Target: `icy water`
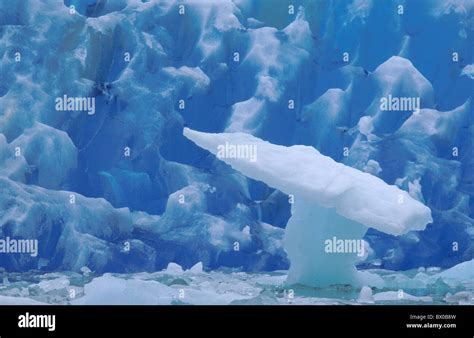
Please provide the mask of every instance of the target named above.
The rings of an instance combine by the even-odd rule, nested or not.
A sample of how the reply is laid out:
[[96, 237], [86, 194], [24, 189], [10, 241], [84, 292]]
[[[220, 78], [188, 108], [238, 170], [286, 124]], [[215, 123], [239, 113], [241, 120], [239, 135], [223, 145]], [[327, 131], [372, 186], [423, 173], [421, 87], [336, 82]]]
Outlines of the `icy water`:
[[454, 276], [447, 277], [437, 268], [432, 268], [397, 272], [385, 270], [370, 270], [370, 273], [377, 275], [383, 280], [383, 285], [375, 287], [354, 288], [348, 285], [335, 285], [325, 288], [314, 288], [297, 285], [285, 285], [286, 271], [279, 271], [268, 273], [247, 273], [229, 270], [223, 270], [204, 272], [199, 264], [189, 270], [183, 271], [179, 265], [171, 264], [166, 270], [152, 273], [114, 274], [95, 275], [85, 267], [81, 273], [69, 272], [42, 273], [33, 271], [25, 273], [3, 273], [3, 279], [0, 288], [0, 304], [70, 304], [74, 305], [91, 304], [240, 304], [248, 305], [257, 304], [279, 305], [304, 304], [324, 305], [337, 304], [474, 304], [474, 280], [459, 280]]

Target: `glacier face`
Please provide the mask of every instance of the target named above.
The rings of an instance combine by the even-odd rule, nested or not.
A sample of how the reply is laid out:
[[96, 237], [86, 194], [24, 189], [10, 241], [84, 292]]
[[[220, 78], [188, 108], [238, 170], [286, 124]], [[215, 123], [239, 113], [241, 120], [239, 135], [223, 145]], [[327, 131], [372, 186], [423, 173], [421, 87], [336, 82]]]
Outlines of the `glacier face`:
[[[299, 144], [315, 147], [320, 153], [346, 165], [371, 173], [390, 185], [395, 185], [429, 207], [434, 221], [422, 232], [414, 231], [398, 237], [370, 229], [365, 237], [374, 252], [362, 265], [398, 269], [432, 265], [446, 267], [474, 258], [473, 77], [473, 2], [466, 0], [404, 0], [404, 14], [397, 13], [399, 1], [350, 0], [344, 1], [285, 0], [161, 1], [122, 0], [54, 1], [17, 0], [0, 3], [0, 185], [0, 235], [40, 239], [40, 252], [37, 259], [0, 255], [0, 265], [11, 270], [42, 268], [48, 270], [78, 270], [84, 264], [96, 271], [124, 272], [161, 269], [173, 260], [187, 268], [201, 260], [207, 269], [227, 266], [259, 271], [288, 268], [288, 259], [282, 245], [284, 229], [291, 213], [285, 193], [240, 175], [182, 136], [183, 126], [206, 132], [246, 132], [275, 144], [288, 146]], [[64, 95], [95, 98], [95, 114], [55, 110], [55, 99]], [[410, 110], [380, 111], [380, 99], [387, 97], [420, 97], [420, 110], [416, 115]], [[76, 195], [76, 205], [69, 205], [70, 194]], [[184, 16], [178, 11], [184, 2]]]

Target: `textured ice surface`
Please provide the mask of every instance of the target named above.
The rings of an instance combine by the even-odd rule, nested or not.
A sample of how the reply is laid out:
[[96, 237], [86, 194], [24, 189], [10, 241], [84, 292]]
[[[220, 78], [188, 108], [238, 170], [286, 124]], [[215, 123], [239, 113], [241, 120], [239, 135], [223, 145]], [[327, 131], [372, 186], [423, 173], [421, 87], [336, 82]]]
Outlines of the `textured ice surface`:
[[[38, 261], [36, 257], [25, 255], [3, 255], [2, 260], [2, 267], [15, 270], [26, 269], [37, 269], [44, 266], [51, 270], [59, 267], [69, 270], [78, 270], [85, 265], [89, 265], [100, 270], [104, 268], [113, 257], [118, 264], [126, 256], [120, 254], [120, 242], [130, 237], [133, 225], [129, 210], [125, 208], [115, 209], [103, 198], [89, 199], [80, 195], [74, 196], [75, 203], [70, 203], [71, 197], [70, 192], [49, 190], [33, 185], [29, 186], [0, 176], [0, 188], [2, 195], [0, 202], [0, 221], [3, 225], [3, 235], [29, 239], [39, 239], [39, 256], [44, 259]], [[148, 257], [141, 262], [145, 266], [150, 263]], [[117, 247], [109, 246], [107, 242], [117, 242]]]
[[[287, 195], [235, 172], [183, 137], [183, 126], [208, 132], [244, 131], [275, 144], [311, 146], [337, 162], [375, 175], [389, 185], [395, 185], [429, 207], [434, 221], [423, 232], [415, 231], [396, 237], [371, 228], [365, 237], [373, 252], [361, 265], [400, 270], [429, 266], [445, 268], [473, 259], [474, 161], [473, 150], [472, 1], [419, 0], [406, 2], [403, 16], [395, 12], [399, 1], [291, 1], [297, 11], [289, 16], [287, 1], [259, 0], [186, 1], [186, 16], [178, 15], [179, 1], [26, 0], [22, 1], [0, 1], [0, 217], [0, 235], [37, 236], [41, 243], [38, 258], [0, 256], [0, 266], [21, 272], [33, 268], [78, 271], [84, 264], [96, 272], [124, 272], [164, 269], [173, 261], [188, 269], [201, 260], [204, 268], [238, 267], [248, 271], [287, 269], [289, 264], [281, 243], [290, 212]], [[92, 117], [81, 111], [67, 112], [54, 110], [55, 98], [63, 95], [95, 97], [97, 110]], [[382, 96], [421, 96], [420, 114], [405, 110], [393, 114], [378, 110]], [[71, 192], [78, 198], [74, 208], [67, 203]], [[459, 52], [459, 62], [452, 62], [452, 51]], [[131, 149], [131, 157], [123, 157], [126, 145]], [[350, 55], [348, 63], [341, 60], [343, 51]], [[127, 241], [132, 247], [128, 254], [123, 248]], [[74, 5], [78, 13], [71, 14], [69, 6]], [[124, 60], [124, 53], [130, 53], [130, 63]], [[233, 250], [235, 242], [240, 243], [240, 251]]]

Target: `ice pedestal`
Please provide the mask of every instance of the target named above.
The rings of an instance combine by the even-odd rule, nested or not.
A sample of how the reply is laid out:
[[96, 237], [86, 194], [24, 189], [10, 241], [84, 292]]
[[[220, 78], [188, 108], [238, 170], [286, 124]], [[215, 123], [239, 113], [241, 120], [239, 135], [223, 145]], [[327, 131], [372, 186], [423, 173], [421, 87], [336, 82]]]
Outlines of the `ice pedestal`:
[[[332, 284], [349, 284], [357, 286], [374, 282], [367, 273], [357, 272], [354, 264], [358, 253], [343, 246], [343, 250], [327, 250], [326, 241], [333, 239], [359, 243], [369, 226], [391, 235], [399, 235], [412, 230], [423, 230], [428, 223], [432, 222], [430, 209], [410, 196], [407, 192], [388, 184], [376, 177], [336, 162], [330, 158], [321, 154], [313, 147], [299, 146], [286, 147], [275, 145], [244, 133], [230, 133], [212, 134], [197, 132], [185, 127], [184, 135], [198, 145], [216, 155], [223, 161], [250, 178], [261, 181], [291, 196], [292, 206], [292, 215], [287, 226], [284, 245], [290, 260], [290, 269], [287, 282], [291, 284], [298, 283], [313, 286], [326, 286]], [[255, 149], [251, 156], [237, 156], [238, 152], [224, 156], [220, 150], [225, 145], [231, 145], [237, 149]]]
[[284, 247], [291, 262], [287, 280], [288, 285], [298, 283], [313, 286], [318, 286], [334, 284], [348, 284], [360, 286], [360, 278], [354, 265], [358, 258], [357, 252], [336, 252], [334, 247], [332, 252], [327, 252], [326, 241], [330, 241], [334, 238], [340, 240], [361, 241], [367, 230], [367, 227], [340, 215], [332, 208], [325, 208], [299, 198], [295, 195], [295, 201], [292, 207], [292, 216], [287, 224], [284, 241]]

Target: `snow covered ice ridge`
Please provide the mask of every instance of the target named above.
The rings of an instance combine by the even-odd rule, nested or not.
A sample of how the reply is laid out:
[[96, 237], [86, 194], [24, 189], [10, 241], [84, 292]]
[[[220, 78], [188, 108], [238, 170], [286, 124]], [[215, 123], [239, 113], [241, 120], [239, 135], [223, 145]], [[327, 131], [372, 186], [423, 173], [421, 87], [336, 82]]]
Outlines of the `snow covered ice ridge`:
[[302, 146], [287, 147], [275, 145], [245, 133], [227, 133], [213, 134], [198, 132], [185, 127], [183, 134], [197, 145], [217, 155], [223, 144], [244, 145], [251, 145], [256, 148], [257, 156], [255, 160], [238, 156], [228, 156], [219, 158], [250, 178], [263, 182], [295, 198], [292, 207], [292, 215], [285, 230], [284, 246], [290, 260], [288, 283], [298, 283], [313, 286], [326, 286], [332, 284], [351, 284], [358, 285], [378, 282], [366, 280], [368, 275], [357, 273], [355, 267], [356, 255], [328, 255], [323, 248], [326, 240], [334, 237], [354, 239], [361, 241], [368, 227], [393, 235], [400, 235], [411, 230], [423, 230], [428, 223], [432, 222], [430, 209], [396, 186], [391, 186], [374, 176], [336, 162], [330, 158], [322, 155], [314, 147]]

